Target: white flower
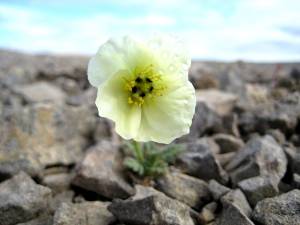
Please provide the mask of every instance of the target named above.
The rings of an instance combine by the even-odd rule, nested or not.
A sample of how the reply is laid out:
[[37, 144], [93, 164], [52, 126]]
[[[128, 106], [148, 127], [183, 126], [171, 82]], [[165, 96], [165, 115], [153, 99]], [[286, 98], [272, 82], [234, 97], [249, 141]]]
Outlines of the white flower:
[[169, 37], [156, 37], [151, 40], [143, 42], [137, 41], [130, 37], [120, 37], [122, 38], [112, 39], [102, 45], [95, 56], [91, 58], [88, 67], [88, 78], [91, 84], [98, 88], [96, 103], [99, 111], [99, 115], [114, 120], [117, 133], [126, 139], [131, 139], [144, 142], [149, 141], [153, 141], [161, 143], [168, 143], [181, 136], [188, 133], [191, 124], [196, 102], [195, 95], [195, 91], [192, 85], [188, 80], [188, 71], [190, 64], [190, 59], [185, 52], [179, 41]]

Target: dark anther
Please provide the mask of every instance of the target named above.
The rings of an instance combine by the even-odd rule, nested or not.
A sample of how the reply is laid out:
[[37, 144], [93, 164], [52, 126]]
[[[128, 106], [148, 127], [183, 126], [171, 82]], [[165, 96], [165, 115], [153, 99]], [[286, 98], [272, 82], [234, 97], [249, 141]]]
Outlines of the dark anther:
[[152, 85], [149, 89], [149, 92], [152, 92], [154, 88], [153, 87]]
[[145, 93], [143, 92], [139, 94], [141, 98], [142, 97], [145, 97]]
[[139, 77], [137, 77], [135, 81], [138, 83], [142, 82], [142, 79]]
[[148, 78], [146, 78], [146, 80], [148, 83], [152, 83], [152, 80]]
[[137, 93], [138, 89], [135, 85], [134, 88], [133, 86], [131, 90], [132, 92], [133, 93]]

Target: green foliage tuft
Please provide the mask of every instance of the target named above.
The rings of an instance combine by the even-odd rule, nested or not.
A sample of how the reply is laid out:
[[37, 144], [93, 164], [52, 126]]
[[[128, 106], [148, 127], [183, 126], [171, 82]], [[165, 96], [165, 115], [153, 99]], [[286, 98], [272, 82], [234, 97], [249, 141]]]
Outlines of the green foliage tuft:
[[127, 142], [125, 148], [125, 152], [127, 156], [124, 161], [124, 165], [129, 169], [135, 173], [142, 177], [156, 177], [161, 175], [165, 173], [168, 167], [168, 164], [173, 162], [178, 154], [182, 151], [181, 145], [174, 145], [176, 144], [169, 145], [163, 148], [159, 148], [158, 146], [151, 142], [145, 143], [143, 144], [135, 142]]

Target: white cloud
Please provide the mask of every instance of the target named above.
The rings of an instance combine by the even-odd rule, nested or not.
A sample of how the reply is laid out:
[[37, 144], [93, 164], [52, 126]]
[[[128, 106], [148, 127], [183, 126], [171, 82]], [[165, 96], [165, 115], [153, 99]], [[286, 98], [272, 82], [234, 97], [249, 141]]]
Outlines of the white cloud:
[[[125, 16], [119, 13], [107, 12], [96, 15], [88, 15], [81, 17], [75, 17], [71, 20], [61, 20], [56, 24], [40, 12], [26, 9], [0, 5], [0, 17], [2, 21], [1, 27], [11, 32], [15, 35], [19, 35], [17, 39], [4, 44], [9, 47], [17, 48], [28, 51], [46, 51], [62, 53], [93, 53], [97, 50], [98, 46], [110, 37], [122, 34], [131, 34], [141, 36], [154, 32], [171, 32], [177, 34], [185, 40], [194, 58], [229, 60], [240, 59], [269, 61], [274, 60], [300, 60], [300, 43], [299, 34], [287, 31], [286, 27], [300, 29], [300, 24], [296, 23], [300, 20], [300, 2], [295, 0], [249, 0], [237, 1], [230, 11], [219, 8], [209, 7], [204, 7], [203, 1], [163, 0], [146, 1], [130, 0], [126, 4], [138, 5], [147, 11], [143, 15], [135, 14]], [[112, 0], [116, 5], [126, 1]], [[289, 45], [290, 51], [283, 45]], [[54, 0], [58, 5], [60, 1]]]

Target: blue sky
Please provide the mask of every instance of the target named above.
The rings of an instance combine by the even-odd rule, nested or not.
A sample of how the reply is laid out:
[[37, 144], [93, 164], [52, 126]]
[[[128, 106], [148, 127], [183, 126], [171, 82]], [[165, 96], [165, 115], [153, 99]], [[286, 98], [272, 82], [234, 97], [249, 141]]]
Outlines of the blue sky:
[[256, 61], [300, 61], [300, 0], [294, 0], [158, 0], [87, 0], [83, 1], [71, 0], [0, 0], [0, 48], [18, 49], [28, 52], [33, 52], [73, 54], [94, 54], [98, 47], [110, 37], [128, 34], [144, 37], [158, 32], [175, 34], [185, 41], [193, 59], [218, 60], [239, 60], [237, 59]]

